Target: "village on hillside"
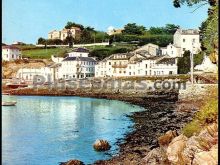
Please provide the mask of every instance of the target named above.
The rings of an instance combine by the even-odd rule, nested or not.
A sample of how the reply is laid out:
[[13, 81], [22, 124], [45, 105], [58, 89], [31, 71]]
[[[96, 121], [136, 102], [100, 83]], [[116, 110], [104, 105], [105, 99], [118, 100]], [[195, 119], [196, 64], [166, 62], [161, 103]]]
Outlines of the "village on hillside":
[[[138, 47], [134, 50], [124, 53], [119, 53], [113, 54], [99, 61], [96, 56], [91, 56], [89, 49], [84, 46], [73, 48], [66, 52], [65, 57], [58, 57], [52, 54], [50, 61], [46, 66], [34, 68], [34, 66], [28, 67], [23, 66], [17, 70], [16, 74], [13, 75], [12, 79], [20, 80], [29, 84], [33, 83], [37, 76], [44, 77], [45, 83], [54, 83], [55, 81], [66, 80], [70, 80], [90, 78], [113, 77], [157, 76], [170, 75], [178, 75], [178, 60], [182, 59], [184, 53], [189, 50], [190, 54], [197, 54], [201, 51], [201, 47], [199, 31], [195, 29], [182, 29], [178, 28], [173, 36], [173, 43], [171, 43], [165, 47], [161, 47], [155, 44], [149, 43], [145, 45]], [[15, 43], [11, 45], [2, 46], [3, 61], [29, 60], [25, 58], [23, 58], [20, 49], [15, 45], [20, 43]], [[217, 69], [216, 65], [211, 63], [213, 62], [203, 54], [204, 58], [202, 63], [194, 67], [194, 71], [197, 73], [216, 73]], [[48, 33], [48, 39], [59, 39], [63, 40], [70, 33], [75, 38], [80, 36], [80, 28], [71, 28], [69, 31], [65, 29], [61, 31], [53, 31]], [[109, 32], [108, 31], [109, 35], [114, 35]]]

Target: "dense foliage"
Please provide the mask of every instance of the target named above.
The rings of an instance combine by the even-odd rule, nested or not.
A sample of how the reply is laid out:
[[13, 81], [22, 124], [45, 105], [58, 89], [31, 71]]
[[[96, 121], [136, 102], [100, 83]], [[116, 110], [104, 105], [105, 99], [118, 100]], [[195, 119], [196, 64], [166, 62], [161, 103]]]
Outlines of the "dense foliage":
[[101, 60], [111, 55], [111, 54], [120, 53], [124, 53], [128, 52], [132, 50], [132, 47], [122, 47], [116, 46], [118, 47], [109, 46], [105, 46], [107, 47], [93, 49], [90, 53], [90, 56], [94, 56], [97, 57], [98, 60]]
[[81, 29], [81, 35], [80, 39], [75, 39], [67, 37], [68, 38], [63, 41], [59, 40], [49, 40], [42, 38], [42, 37], [38, 39], [38, 44], [51, 45], [69, 44], [71, 46], [73, 43], [78, 44], [96, 43], [99, 42], [110, 42], [110, 44], [114, 42], [118, 42], [139, 43], [139, 45], [143, 45], [148, 43], [152, 43], [157, 44], [160, 46], [165, 46], [172, 42], [173, 40], [173, 35], [175, 32], [179, 27], [178, 25], [171, 24], [167, 24], [163, 27], [151, 27], [148, 29], [145, 27], [141, 25], [137, 25], [136, 23], [129, 23], [125, 25], [123, 29], [121, 34], [110, 36], [105, 32], [99, 31], [91, 27], [85, 27], [82, 25], [72, 22], [67, 22], [65, 28], [78, 27]]
[[[190, 72], [191, 65], [190, 58], [190, 51], [185, 51], [182, 58], [179, 58], [178, 61], [177, 65], [178, 67], [178, 74], [188, 74], [186, 73]], [[194, 68], [197, 65], [202, 63], [203, 59], [203, 54], [202, 52], [198, 54], [196, 54], [193, 56]]]

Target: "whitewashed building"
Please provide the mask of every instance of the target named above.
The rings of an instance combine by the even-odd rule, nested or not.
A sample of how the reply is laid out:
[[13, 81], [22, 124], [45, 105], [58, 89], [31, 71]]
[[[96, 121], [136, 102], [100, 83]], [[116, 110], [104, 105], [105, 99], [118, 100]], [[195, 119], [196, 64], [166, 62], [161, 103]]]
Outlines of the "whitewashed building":
[[114, 54], [104, 59], [98, 63], [95, 67], [95, 77], [116, 77], [137, 76], [147, 76], [160, 75], [164, 75], [177, 74], [177, 59], [173, 57], [167, 56], [154, 56], [150, 54], [146, 51], [141, 50], [136, 52], [126, 53]]
[[23, 80], [27, 82], [32, 82], [37, 80], [34, 79], [40, 78], [43, 83], [46, 82], [53, 82], [58, 79], [58, 76], [60, 64], [53, 63], [45, 67], [39, 68], [22, 68], [17, 71], [16, 78]]
[[72, 51], [73, 52], [68, 53], [66, 58], [64, 58], [61, 62], [61, 66], [59, 69], [59, 76], [57, 76], [61, 79], [71, 79], [75, 78], [80, 79], [78, 78], [94, 77], [95, 73], [95, 71], [96, 59], [92, 57], [88, 57], [89, 53], [89, 52], [87, 49], [83, 48], [77, 48]]
[[21, 58], [21, 53], [20, 49], [15, 46], [9, 45], [7, 46], [2, 46], [2, 60], [5, 61], [9, 61], [16, 60]]
[[182, 57], [185, 51], [193, 51], [194, 54], [199, 53], [197, 52], [201, 51], [201, 46], [200, 39], [199, 30], [193, 29], [189, 29], [185, 30], [181, 29], [178, 29], [175, 33], [173, 37], [173, 44], [169, 44], [166, 48], [162, 48], [162, 54], [164, 55], [168, 55], [172, 57]]
[[159, 46], [155, 44], [149, 43], [147, 44], [142, 46], [134, 51], [135, 52], [146, 51], [151, 55], [157, 56], [155, 55], [161, 55], [161, 51]]

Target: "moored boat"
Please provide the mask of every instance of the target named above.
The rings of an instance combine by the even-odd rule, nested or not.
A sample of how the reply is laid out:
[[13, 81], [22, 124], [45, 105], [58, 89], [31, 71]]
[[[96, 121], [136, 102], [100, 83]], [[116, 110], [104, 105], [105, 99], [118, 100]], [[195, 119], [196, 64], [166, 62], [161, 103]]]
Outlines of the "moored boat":
[[2, 106], [15, 106], [17, 102], [15, 101], [2, 101]]
[[22, 83], [18, 84], [9, 83], [5, 85], [8, 87], [14, 89], [21, 87], [28, 87], [28, 85], [26, 84], [20, 84]]

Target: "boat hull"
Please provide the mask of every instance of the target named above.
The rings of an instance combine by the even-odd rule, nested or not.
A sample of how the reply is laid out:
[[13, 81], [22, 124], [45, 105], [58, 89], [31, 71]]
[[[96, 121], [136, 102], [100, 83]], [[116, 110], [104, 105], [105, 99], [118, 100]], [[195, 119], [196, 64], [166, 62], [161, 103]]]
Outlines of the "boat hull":
[[17, 102], [2, 102], [2, 106], [15, 106]]

